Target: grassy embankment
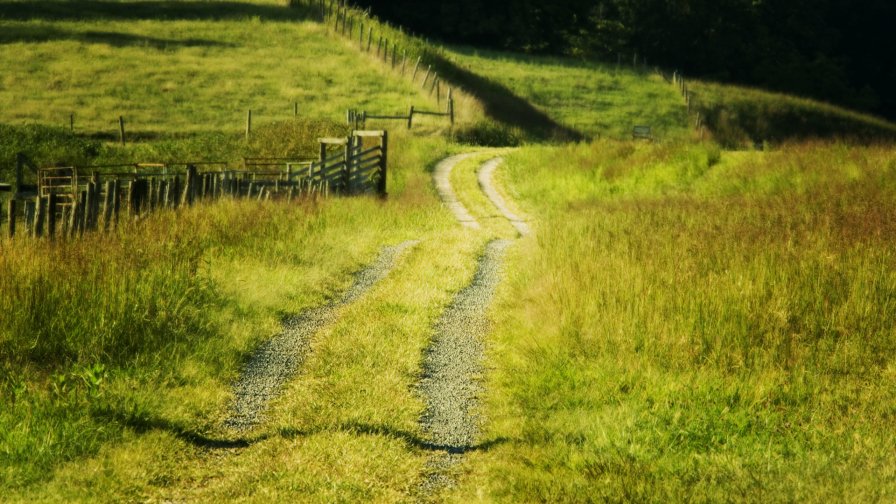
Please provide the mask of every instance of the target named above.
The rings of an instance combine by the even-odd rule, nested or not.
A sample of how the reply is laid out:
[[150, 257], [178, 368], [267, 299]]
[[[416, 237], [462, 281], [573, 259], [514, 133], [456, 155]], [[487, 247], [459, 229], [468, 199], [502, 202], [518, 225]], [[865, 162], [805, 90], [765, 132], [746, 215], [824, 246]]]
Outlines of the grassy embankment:
[[750, 88], [700, 81], [689, 81], [688, 85], [693, 97], [693, 111], [700, 114], [716, 141], [724, 146], [732, 148], [752, 147], [757, 144], [779, 145], [784, 142], [815, 139], [847, 139], [853, 142], [872, 143], [879, 141], [892, 142], [896, 137], [896, 124], [876, 117], [813, 100]]
[[535, 501], [632, 500], [887, 501], [896, 496], [893, 421], [896, 416], [896, 340], [891, 315], [896, 309], [896, 257], [891, 246], [896, 234], [896, 155], [891, 147], [860, 147], [823, 143], [796, 144], [771, 153], [722, 153], [710, 144], [676, 146], [600, 141], [590, 145], [524, 148], [510, 155], [503, 176], [508, 192], [529, 215], [537, 215], [535, 240], [521, 240], [510, 254], [490, 345], [486, 439], [509, 439], [489, 450], [470, 453], [455, 500]]

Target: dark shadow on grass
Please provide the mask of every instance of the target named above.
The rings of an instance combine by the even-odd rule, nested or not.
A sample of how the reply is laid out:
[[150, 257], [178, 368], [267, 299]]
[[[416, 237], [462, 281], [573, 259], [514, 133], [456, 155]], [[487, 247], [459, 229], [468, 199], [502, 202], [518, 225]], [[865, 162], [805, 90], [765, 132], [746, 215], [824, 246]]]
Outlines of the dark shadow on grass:
[[[140, 434], [156, 431], [167, 432], [175, 437], [196, 447], [213, 450], [224, 449], [242, 449], [272, 438], [268, 433], [250, 437], [223, 438], [210, 436], [187, 428], [181, 424], [162, 418], [155, 417], [143, 411], [127, 411], [111, 408], [103, 408], [92, 413], [96, 418], [117, 423]], [[411, 447], [426, 451], [436, 451], [457, 454], [480, 451], [487, 451], [493, 447], [508, 443], [511, 439], [500, 437], [470, 446], [451, 446], [434, 444], [411, 432], [384, 426], [353, 422], [309, 430], [302, 430], [291, 428], [280, 429], [278, 433], [281, 438], [291, 440], [331, 432], [340, 432], [355, 435], [388, 437], [399, 440]]]
[[0, 20], [29, 20], [33, 19], [56, 20], [228, 20], [252, 18], [273, 21], [296, 21], [308, 19], [314, 14], [310, 9], [303, 7], [292, 7], [273, 5], [262, 5], [236, 1], [208, 2], [164, 1], [160, 0], [129, 2], [90, 0], [72, 1], [68, 0], [12, 1], [0, 1]]
[[162, 431], [167, 432], [179, 439], [199, 448], [212, 449], [235, 449], [246, 448], [267, 438], [262, 437], [247, 439], [248, 438], [225, 439], [210, 437], [163, 418], [154, 418], [142, 412], [135, 413], [109, 409], [94, 412], [94, 416], [107, 420], [114, 421], [141, 434], [153, 431]]
[[160, 50], [183, 47], [235, 47], [231, 44], [211, 40], [191, 38], [179, 39], [167, 39], [116, 32], [102, 31], [90, 31], [82, 32], [65, 30], [44, 26], [19, 25], [6, 27], [0, 32], [0, 44], [23, 43], [40, 43], [58, 41], [74, 41], [95, 44], [103, 44], [115, 47], [147, 47]]
[[528, 136], [537, 140], [577, 141], [585, 138], [582, 133], [556, 122], [546, 114], [536, 108], [526, 100], [513, 93], [509, 88], [464, 68], [437, 54], [429, 54], [429, 60], [440, 77], [463, 88], [482, 102], [489, 117], [505, 125], [519, 128]]
[[507, 438], [501, 437], [470, 446], [452, 446], [435, 444], [428, 441], [411, 432], [380, 425], [373, 425], [355, 422], [351, 422], [313, 431], [304, 431], [293, 429], [281, 429], [280, 434], [283, 438], [292, 439], [326, 432], [337, 431], [357, 435], [380, 436], [401, 440], [408, 445], [424, 451], [438, 451], [456, 454], [479, 451], [486, 451], [495, 446], [501, 445], [511, 441]]

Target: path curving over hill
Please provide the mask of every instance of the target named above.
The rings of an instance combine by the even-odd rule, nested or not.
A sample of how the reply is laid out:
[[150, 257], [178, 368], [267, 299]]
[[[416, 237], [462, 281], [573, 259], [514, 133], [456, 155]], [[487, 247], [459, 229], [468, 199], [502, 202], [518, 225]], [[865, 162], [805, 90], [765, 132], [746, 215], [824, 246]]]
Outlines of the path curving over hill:
[[508, 205], [497, 189], [494, 183], [494, 174], [497, 168], [504, 162], [503, 158], [499, 157], [490, 160], [483, 164], [478, 173], [478, 180], [481, 189], [492, 203], [499, 211], [514, 227], [521, 237], [530, 235], [532, 231], [526, 221], [511, 211]]
[[456, 165], [474, 155], [476, 153], [466, 153], [446, 158], [437, 164], [433, 173], [433, 179], [435, 187], [442, 201], [454, 215], [459, 222], [464, 226], [474, 229], [480, 229], [480, 224], [457, 198], [450, 181], [451, 172]]

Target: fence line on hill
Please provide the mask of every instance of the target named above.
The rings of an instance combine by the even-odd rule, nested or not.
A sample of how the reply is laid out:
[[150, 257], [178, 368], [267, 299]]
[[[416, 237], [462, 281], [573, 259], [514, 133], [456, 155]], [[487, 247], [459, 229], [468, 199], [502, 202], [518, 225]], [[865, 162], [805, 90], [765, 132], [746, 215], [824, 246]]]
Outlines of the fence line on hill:
[[[346, 0], [298, 0], [318, 14], [320, 22], [334, 33], [357, 43], [360, 51], [373, 55], [403, 77], [409, 77], [412, 83], [419, 86], [428, 96], [435, 97], [437, 103], [440, 107], [444, 99], [446, 106], [446, 111], [431, 112], [415, 109], [407, 115], [377, 114], [368, 113], [366, 119], [393, 120], [405, 120], [412, 126], [414, 115], [425, 115], [448, 118], [453, 127], [455, 119], [455, 103], [453, 89], [449, 86], [445, 86], [443, 80], [433, 69], [433, 65], [427, 63], [427, 52], [434, 49], [418, 44], [409, 43], [402, 27], [394, 28], [372, 16], [369, 9], [363, 10], [349, 5]], [[357, 124], [363, 113], [357, 113], [350, 122]], [[397, 31], [398, 35], [390, 38], [389, 31]]]
[[[109, 230], [125, 218], [136, 219], [156, 210], [193, 206], [197, 202], [228, 198], [283, 199], [290, 201], [300, 197], [327, 196], [331, 193], [348, 194], [375, 193], [385, 197], [388, 159], [388, 132], [357, 130], [346, 138], [320, 138], [318, 158], [244, 158], [240, 167], [231, 167], [229, 163], [214, 161], [196, 162], [140, 163], [81, 167], [73, 166], [34, 168], [23, 153], [18, 155], [15, 183], [0, 184], [0, 191], [11, 194], [0, 217], [5, 229], [5, 235], [11, 238], [20, 235], [53, 239], [77, 237], [88, 231]], [[36, 184], [25, 184], [25, 168], [32, 168], [37, 177]]]
[[684, 101], [687, 108], [687, 114], [689, 123], [693, 113], [694, 117], [694, 128], [700, 135], [700, 139], [704, 138], [707, 130], [703, 116], [699, 109], [695, 93], [689, 89], [688, 83], [681, 73], [675, 71], [672, 75], [671, 81], [673, 85], [677, 87]]

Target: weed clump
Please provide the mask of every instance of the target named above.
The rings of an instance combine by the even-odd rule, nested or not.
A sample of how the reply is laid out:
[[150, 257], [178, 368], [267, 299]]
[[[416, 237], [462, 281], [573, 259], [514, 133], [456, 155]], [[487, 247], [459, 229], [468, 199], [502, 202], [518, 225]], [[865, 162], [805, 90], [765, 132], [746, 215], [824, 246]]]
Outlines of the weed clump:
[[508, 127], [504, 125], [489, 121], [480, 121], [467, 125], [461, 126], [453, 132], [453, 140], [459, 143], [476, 146], [491, 147], [512, 147], [519, 146], [522, 142], [521, 134], [516, 129]]

